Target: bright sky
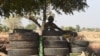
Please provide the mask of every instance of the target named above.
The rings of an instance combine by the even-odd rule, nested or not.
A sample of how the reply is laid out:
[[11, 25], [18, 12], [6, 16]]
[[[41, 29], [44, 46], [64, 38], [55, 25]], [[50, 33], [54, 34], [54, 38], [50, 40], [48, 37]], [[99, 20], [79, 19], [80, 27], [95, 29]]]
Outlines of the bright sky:
[[100, 29], [100, 0], [87, 0], [87, 2], [89, 6], [90, 7], [85, 10], [87, 12], [75, 12], [74, 15], [68, 15], [62, 14], [64, 15], [55, 15], [55, 19], [56, 17], [55, 22], [55, 23], [60, 26], [63, 26], [61, 25], [66, 26], [73, 26], [80, 25], [82, 27], [93, 27], [94, 28], [99, 27]]

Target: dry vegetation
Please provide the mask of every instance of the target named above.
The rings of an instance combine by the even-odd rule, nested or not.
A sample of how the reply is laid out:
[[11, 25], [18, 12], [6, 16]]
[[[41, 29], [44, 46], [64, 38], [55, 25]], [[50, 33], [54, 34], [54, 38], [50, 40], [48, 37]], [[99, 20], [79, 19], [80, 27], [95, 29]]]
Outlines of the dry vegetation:
[[78, 32], [78, 35], [80, 36], [77, 36], [84, 40], [91, 41], [98, 41], [96, 42], [100, 41], [100, 32], [96, 32], [86, 31], [81, 31], [83, 32]]
[[89, 41], [90, 42], [89, 46], [92, 50], [97, 51], [97, 49], [100, 53], [100, 32], [92, 32], [88, 31], [85, 31], [77, 33], [79, 34], [78, 38]]

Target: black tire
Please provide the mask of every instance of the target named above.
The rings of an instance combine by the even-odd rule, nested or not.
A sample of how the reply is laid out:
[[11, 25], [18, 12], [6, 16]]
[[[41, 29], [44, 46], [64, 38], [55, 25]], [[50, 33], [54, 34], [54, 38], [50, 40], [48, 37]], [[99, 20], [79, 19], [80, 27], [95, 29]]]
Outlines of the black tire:
[[60, 36], [64, 33], [61, 31], [54, 31], [50, 30], [52, 31], [43, 31], [42, 35], [45, 36]]
[[43, 36], [43, 39], [46, 40], [66, 40], [61, 36]]
[[44, 55], [67, 55], [69, 50], [67, 49], [69, 48], [44, 48]]
[[89, 41], [81, 40], [75, 40], [71, 42], [72, 47], [88, 47], [89, 43]]
[[28, 32], [32, 32], [32, 30], [26, 29], [15, 29], [14, 28], [13, 33], [23, 33]]
[[15, 49], [21, 49], [34, 48], [38, 48], [39, 46], [39, 42], [37, 41], [11, 41], [9, 45], [10, 45], [10, 48]]
[[38, 55], [38, 50], [36, 49], [11, 49], [13, 50], [8, 50], [8, 55], [11, 56], [25, 56], [34, 55]]
[[71, 32], [71, 36], [76, 37], [78, 36], [78, 33], [76, 32]]
[[87, 47], [74, 47], [70, 50], [72, 50], [72, 53], [82, 53], [82, 51], [87, 51]]
[[28, 33], [13, 33], [9, 34], [9, 39], [10, 41], [15, 40], [37, 40], [35, 41], [39, 40], [39, 35], [36, 33], [32, 33], [26, 32]]
[[65, 40], [61, 40], [63, 41], [59, 40], [54, 41], [50, 40], [51, 41], [44, 41], [44, 48], [67, 48], [67, 41]]

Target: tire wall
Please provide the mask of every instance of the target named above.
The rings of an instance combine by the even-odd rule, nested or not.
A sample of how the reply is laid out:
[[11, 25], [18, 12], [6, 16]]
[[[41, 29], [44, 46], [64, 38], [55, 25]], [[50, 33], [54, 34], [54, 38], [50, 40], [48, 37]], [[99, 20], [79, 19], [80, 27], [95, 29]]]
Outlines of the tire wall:
[[71, 47], [72, 53], [80, 55], [82, 52], [88, 52], [88, 48], [89, 42], [84, 40], [75, 40], [71, 42], [71, 45], [72, 49]]
[[33, 32], [27, 32], [23, 31], [25, 32], [16, 32], [9, 34], [10, 45], [9, 43], [10, 49], [8, 51], [8, 55], [11, 56], [25, 56], [38, 55], [39, 51], [38, 48], [39, 50], [39, 35], [37, 33]]
[[67, 55], [69, 50], [68, 51], [67, 45], [67, 41], [66, 40], [62, 40], [64, 39], [60, 36], [43, 36], [44, 42], [43, 40], [44, 44], [44, 55], [47, 56], [58, 56], [56, 55], [61, 56], [66, 56]]

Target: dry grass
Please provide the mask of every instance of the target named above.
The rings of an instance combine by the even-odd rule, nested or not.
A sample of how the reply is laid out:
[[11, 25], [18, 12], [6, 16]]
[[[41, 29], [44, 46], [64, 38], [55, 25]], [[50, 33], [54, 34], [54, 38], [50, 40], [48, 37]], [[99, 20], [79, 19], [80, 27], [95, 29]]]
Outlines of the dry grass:
[[96, 50], [100, 50], [100, 32], [92, 32], [88, 31], [84, 31], [82, 32], [78, 32], [79, 36], [77, 37], [83, 40], [86, 40], [90, 42], [89, 47], [90, 48], [95, 51]]
[[82, 38], [83, 40], [92, 41], [100, 41], [100, 32], [96, 32], [86, 31], [81, 31], [83, 32], [78, 32], [79, 37], [78, 35], [78, 37]]

